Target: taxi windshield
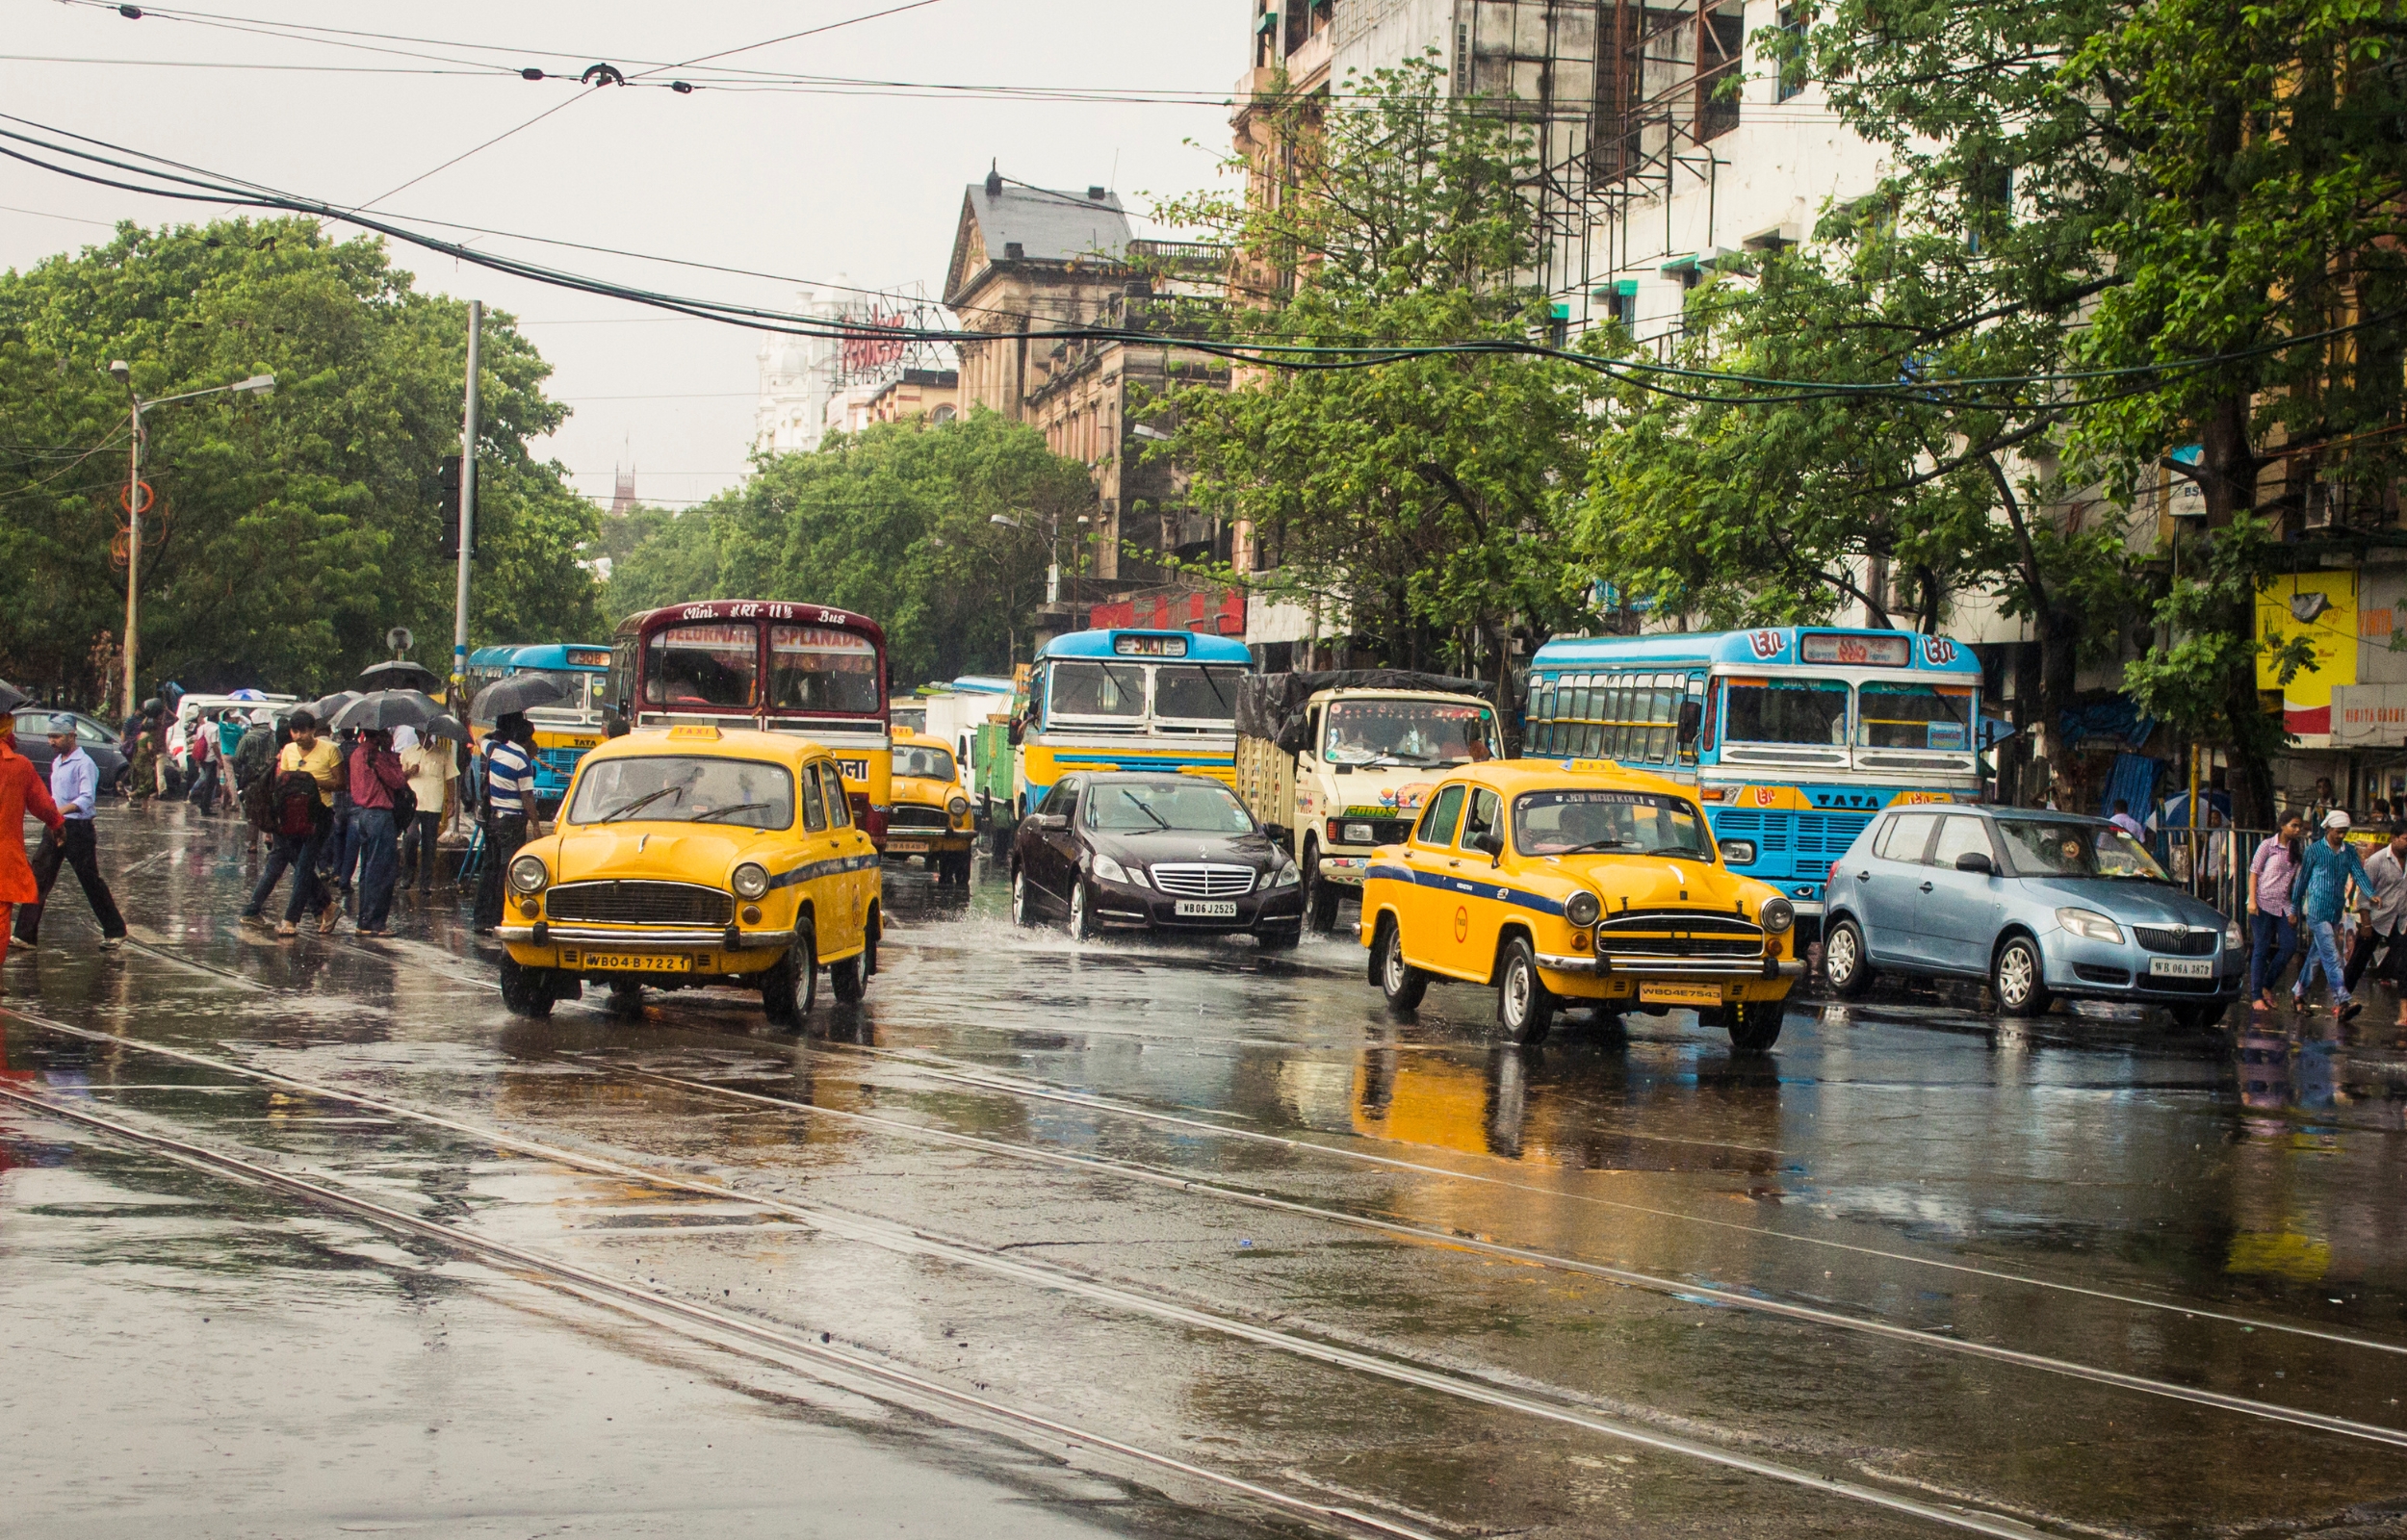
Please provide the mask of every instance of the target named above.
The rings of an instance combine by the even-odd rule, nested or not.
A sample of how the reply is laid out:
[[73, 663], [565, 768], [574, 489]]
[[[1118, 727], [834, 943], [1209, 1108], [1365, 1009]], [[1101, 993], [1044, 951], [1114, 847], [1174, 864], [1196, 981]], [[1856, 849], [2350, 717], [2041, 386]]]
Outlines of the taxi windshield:
[[898, 747], [893, 752], [893, 776], [951, 781], [955, 778], [954, 758], [947, 751], [937, 748], [913, 747]]
[[582, 768], [565, 822], [585, 826], [633, 819], [730, 825], [764, 830], [786, 829], [793, 823], [793, 786], [790, 772], [782, 765], [734, 758], [664, 755], [588, 759]]
[[1362, 766], [1449, 767], [1497, 757], [1492, 711], [1488, 707], [1422, 701], [1373, 699], [1333, 702], [1328, 708], [1323, 756], [1328, 762]]
[[1643, 791], [1564, 789], [1528, 792], [1516, 798], [1514, 807], [1514, 848], [1530, 856], [1597, 853], [1673, 857], [1700, 860], [1710, 860], [1704, 823], [1692, 804], [1682, 798]]
[[1253, 821], [1231, 792], [1217, 783], [1199, 780], [1191, 783], [1103, 783], [1096, 785], [1085, 800], [1088, 827], [1105, 832], [1200, 832], [1244, 834], [1254, 829]]
[[2163, 882], [2170, 880], [2145, 848], [2118, 826], [2084, 821], [2001, 817], [1996, 821], [2015, 875], [2081, 877]]

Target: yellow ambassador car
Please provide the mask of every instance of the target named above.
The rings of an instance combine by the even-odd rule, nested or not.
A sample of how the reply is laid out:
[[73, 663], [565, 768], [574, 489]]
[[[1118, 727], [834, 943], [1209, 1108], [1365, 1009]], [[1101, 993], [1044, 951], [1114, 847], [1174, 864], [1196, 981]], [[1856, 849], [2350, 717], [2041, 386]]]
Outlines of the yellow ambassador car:
[[507, 868], [501, 978], [505, 1006], [517, 1014], [544, 1016], [557, 999], [579, 997], [585, 980], [608, 985], [619, 1010], [638, 1009], [643, 988], [718, 986], [760, 990], [771, 1023], [799, 1026], [815, 1002], [818, 970], [824, 964], [839, 1000], [859, 1000], [876, 967], [882, 914], [880, 858], [865, 831], [854, 823], [837, 761], [827, 750], [796, 735], [692, 725], [636, 732], [606, 742], [583, 757], [561, 806], [556, 834], [524, 845]]
[[890, 857], [920, 856], [941, 884], [969, 885], [975, 834], [971, 805], [958, 779], [955, 757], [943, 741], [920, 733], [898, 731], [893, 734], [892, 786], [885, 853]]
[[1692, 1007], [1704, 1024], [1726, 1023], [1734, 1047], [1760, 1052], [1778, 1039], [1785, 998], [1804, 966], [1794, 955], [1794, 908], [1774, 888], [1727, 870], [1687, 787], [1602, 760], [1511, 760], [1468, 765], [1436, 784], [1405, 843], [1380, 848], [1366, 873], [1359, 937], [1371, 952], [1370, 977], [1399, 1013], [1416, 1008], [1432, 979], [1461, 980], [1497, 988], [1499, 1022], [1517, 1042], [1537, 1043], [1564, 1002], [1595, 1002], [1605, 1009]]

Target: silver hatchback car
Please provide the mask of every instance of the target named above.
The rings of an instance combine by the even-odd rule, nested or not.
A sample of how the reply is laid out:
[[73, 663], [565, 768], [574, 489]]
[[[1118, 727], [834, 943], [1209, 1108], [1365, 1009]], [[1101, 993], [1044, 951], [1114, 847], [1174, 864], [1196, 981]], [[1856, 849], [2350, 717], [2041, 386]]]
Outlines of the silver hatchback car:
[[2201, 1028], [2217, 1021], [2242, 989], [2247, 949], [2241, 927], [2172, 883], [2143, 846], [2108, 820], [2043, 811], [1953, 806], [1889, 808], [1868, 826], [1831, 869], [1827, 886], [1823, 964], [1826, 983], [1841, 997], [1860, 996], [1878, 973], [1986, 980], [2000, 1012], [2020, 1017], [2041, 1014], [2059, 996], [2164, 1004], [2183, 1027]]

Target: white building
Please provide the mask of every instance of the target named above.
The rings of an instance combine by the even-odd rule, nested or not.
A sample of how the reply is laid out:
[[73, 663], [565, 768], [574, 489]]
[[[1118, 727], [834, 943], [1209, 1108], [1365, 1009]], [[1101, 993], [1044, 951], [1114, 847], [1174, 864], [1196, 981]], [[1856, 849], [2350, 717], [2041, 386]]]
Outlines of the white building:
[[[773, 332], [764, 334], [759, 350], [760, 401], [756, 414], [754, 448], [759, 453], [815, 450], [827, 426], [831, 398], [836, 395], [841, 344], [833, 338], [808, 337]], [[798, 290], [795, 312], [833, 322], [843, 318], [850, 290], [841, 287], [843, 275], [839, 273], [839, 286], [829, 292], [808, 287]]]

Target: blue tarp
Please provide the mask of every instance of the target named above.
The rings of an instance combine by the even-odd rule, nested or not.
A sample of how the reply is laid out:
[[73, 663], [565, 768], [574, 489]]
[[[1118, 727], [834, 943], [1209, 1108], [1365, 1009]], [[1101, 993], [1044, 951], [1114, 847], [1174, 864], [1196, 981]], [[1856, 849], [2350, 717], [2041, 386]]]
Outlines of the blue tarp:
[[2122, 754], [2117, 757], [2097, 810], [2101, 816], [2112, 814], [2115, 801], [2124, 800], [2144, 820], [2147, 809], [2153, 808], [2155, 786], [2164, 761], [2135, 754]]

